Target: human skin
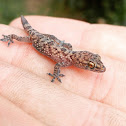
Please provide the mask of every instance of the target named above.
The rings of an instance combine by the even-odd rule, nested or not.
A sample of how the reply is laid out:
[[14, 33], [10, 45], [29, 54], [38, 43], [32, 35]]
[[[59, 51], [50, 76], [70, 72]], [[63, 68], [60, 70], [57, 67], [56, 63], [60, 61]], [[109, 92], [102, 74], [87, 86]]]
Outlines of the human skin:
[[[54, 83], [51, 82], [51, 77], [46, 74], [52, 72], [55, 64], [52, 60], [41, 54], [34, 49], [30, 43], [21, 42], [15, 41], [8, 47], [6, 42], [0, 42], [0, 124], [3, 126], [9, 125], [14, 126], [20, 125], [21, 126], [126, 126], [126, 64], [126, 27], [107, 25], [95, 24], [91, 24], [84, 22], [68, 19], [48, 17], [38, 16], [25, 16], [25, 17], [31, 25], [35, 29], [42, 33], [50, 34], [54, 35], [61, 40], [65, 40], [65, 42], [71, 43], [73, 47], [73, 50], [83, 50], [88, 51], [99, 54], [101, 57], [103, 62], [106, 67], [106, 72], [102, 73], [97, 73], [77, 68], [73, 66], [61, 68], [61, 73], [66, 75], [61, 78], [63, 83], [59, 83], [56, 79]], [[2, 39], [2, 34], [8, 35], [9, 34], [15, 34], [21, 36], [27, 36], [23, 29], [19, 18], [11, 22], [9, 26], [1, 24], [0, 27], [0, 35]]]

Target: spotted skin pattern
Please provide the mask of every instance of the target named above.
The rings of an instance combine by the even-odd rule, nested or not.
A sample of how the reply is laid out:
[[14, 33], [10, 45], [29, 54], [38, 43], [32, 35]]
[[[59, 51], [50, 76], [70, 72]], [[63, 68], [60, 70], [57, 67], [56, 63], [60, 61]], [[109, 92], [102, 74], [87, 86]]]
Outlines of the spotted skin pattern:
[[56, 78], [60, 83], [61, 81], [62, 80], [58, 77], [62, 77], [65, 75], [61, 74], [60, 73], [60, 67], [65, 67], [73, 65], [79, 68], [92, 71], [95, 72], [105, 72], [106, 69], [101, 60], [101, 57], [97, 54], [92, 53], [87, 51], [73, 51], [72, 49], [72, 45], [69, 43], [65, 43], [65, 42], [60, 40], [53, 35], [45, 34], [40, 33], [31, 27], [31, 26], [28, 22], [24, 17], [25, 16], [21, 16], [21, 21], [25, 31], [27, 32], [29, 36], [25, 37], [21, 37], [14, 34], [8, 35], [3, 35], [4, 39], [0, 39], [0, 41], [7, 42], [8, 42], [8, 47], [12, 42], [13, 44], [13, 39], [15, 39], [19, 41], [32, 43], [33, 47], [42, 54], [50, 58], [56, 62], [56, 65], [54, 66], [54, 70], [53, 74], [49, 73], [47, 74], [49, 75], [53, 77], [54, 78], [50, 81], [53, 82]]

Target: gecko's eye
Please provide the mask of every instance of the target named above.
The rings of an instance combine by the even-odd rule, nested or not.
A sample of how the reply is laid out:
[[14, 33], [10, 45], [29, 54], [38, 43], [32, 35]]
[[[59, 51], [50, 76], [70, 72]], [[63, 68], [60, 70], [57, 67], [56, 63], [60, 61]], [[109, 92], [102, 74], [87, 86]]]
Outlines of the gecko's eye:
[[94, 63], [90, 61], [88, 64], [88, 66], [91, 68], [89, 69], [93, 69], [95, 66], [95, 64]]

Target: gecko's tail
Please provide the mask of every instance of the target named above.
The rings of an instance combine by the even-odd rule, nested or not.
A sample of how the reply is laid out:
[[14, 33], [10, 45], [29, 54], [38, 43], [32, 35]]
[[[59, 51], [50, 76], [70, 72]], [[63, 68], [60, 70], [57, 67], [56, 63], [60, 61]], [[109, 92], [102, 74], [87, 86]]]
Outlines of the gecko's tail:
[[21, 15], [21, 21], [23, 26], [25, 30], [29, 33], [30, 30], [32, 30], [32, 28], [30, 24], [28, 22], [24, 17], [25, 16]]

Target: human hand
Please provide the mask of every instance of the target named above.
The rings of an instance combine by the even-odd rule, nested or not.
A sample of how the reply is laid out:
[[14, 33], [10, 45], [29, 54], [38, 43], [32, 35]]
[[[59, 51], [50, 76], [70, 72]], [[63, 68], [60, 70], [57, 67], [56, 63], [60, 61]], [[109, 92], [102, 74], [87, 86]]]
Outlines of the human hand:
[[[45, 17], [39, 16], [26, 16], [26, 18], [33, 28], [34, 28], [40, 32], [43, 33], [55, 35], [59, 39], [72, 44], [74, 50], [86, 50], [94, 53], [98, 53], [101, 57], [103, 62], [106, 67], [106, 73], [96, 73], [88, 71], [71, 66], [72, 67], [61, 68], [61, 73], [65, 74], [66, 76], [62, 78], [62, 83], [59, 83], [56, 79], [54, 83], [50, 82], [52, 78], [45, 73], [51, 72], [52, 74], [55, 62], [37, 52], [32, 46], [33, 45], [23, 42], [16, 42], [7, 47], [7, 43], [0, 42], [0, 104], [0, 123], [2, 126], [7, 125], [11, 125], [15, 126], [19, 125], [28, 126], [87, 126], [91, 125], [94, 126], [126, 126], [126, 81], [125, 77], [126, 73], [126, 36], [126, 30], [124, 27], [104, 25], [90, 24], [79, 21], [60, 18]], [[8, 26], [0, 24], [0, 35], [5, 34], [6, 35], [10, 34], [14, 34], [22, 36], [27, 36], [23, 29], [19, 18], [11, 22], [12, 23]]]

